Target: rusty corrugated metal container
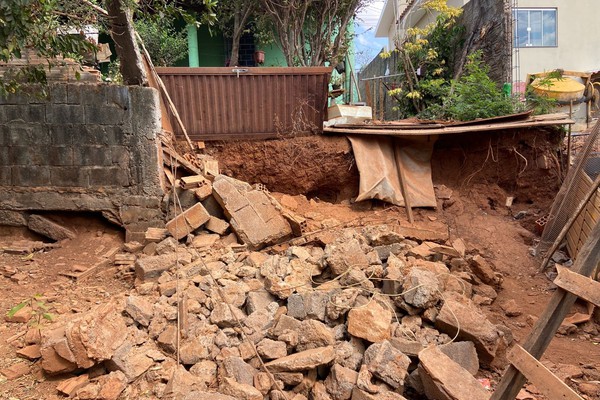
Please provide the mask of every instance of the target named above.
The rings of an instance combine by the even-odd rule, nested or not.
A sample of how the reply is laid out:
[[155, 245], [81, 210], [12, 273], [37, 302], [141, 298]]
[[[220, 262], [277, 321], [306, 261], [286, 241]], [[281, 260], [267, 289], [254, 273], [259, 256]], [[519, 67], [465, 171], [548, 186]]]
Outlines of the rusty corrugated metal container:
[[[156, 69], [172, 99], [192, 140], [222, 140], [263, 138], [321, 132], [327, 104], [328, 83], [332, 68], [326, 67], [272, 67], [244, 68], [220, 67], [216, 68], [160, 68]], [[176, 124], [174, 128], [177, 134], [182, 134]]]

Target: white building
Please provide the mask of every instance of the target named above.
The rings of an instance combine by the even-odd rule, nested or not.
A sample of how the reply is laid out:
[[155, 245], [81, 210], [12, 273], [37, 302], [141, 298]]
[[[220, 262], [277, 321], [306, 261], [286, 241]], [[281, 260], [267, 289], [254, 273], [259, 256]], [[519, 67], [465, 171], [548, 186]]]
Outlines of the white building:
[[[600, 0], [561, 1], [557, 0], [510, 0], [512, 4], [513, 24], [513, 82], [523, 82], [528, 74], [560, 69], [584, 72], [600, 70], [600, 37], [595, 28], [600, 18]], [[388, 37], [388, 50], [392, 49], [404, 37], [406, 29], [412, 27], [422, 27], [435, 20], [435, 15], [425, 13], [420, 6], [426, 0], [386, 0], [376, 29], [375, 37]], [[470, 0], [448, 0], [448, 5], [461, 7]]]

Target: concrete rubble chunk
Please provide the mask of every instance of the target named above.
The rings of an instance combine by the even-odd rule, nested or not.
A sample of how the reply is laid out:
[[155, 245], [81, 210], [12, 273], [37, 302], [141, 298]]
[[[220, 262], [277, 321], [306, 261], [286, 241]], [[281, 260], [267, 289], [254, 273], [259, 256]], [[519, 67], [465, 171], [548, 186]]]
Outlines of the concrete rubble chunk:
[[73, 239], [77, 236], [75, 232], [46, 217], [39, 215], [31, 215], [28, 220], [27, 227], [33, 231], [56, 241], [59, 241], [67, 239]]
[[221, 219], [213, 216], [212, 215], [207, 223], [206, 222], [205, 228], [210, 231], [222, 236], [223, 235], [225, 234], [230, 225], [227, 221]]
[[299, 343], [297, 347], [298, 350], [304, 350], [313, 348], [330, 346], [335, 344], [335, 339], [333, 330], [320, 321], [314, 320], [306, 320], [301, 322], [298, 337]]
[[219, 369], [219, 373], [222, 378], [226, 377], [234, 379], [236, 382], [252, 386], [254, 383], [254, 378], [259, 371], [247, 363], [240, 357], [226, 357], [223, 361]]
[[484, 283], [490, 285], [495, 285], [500, 283], [500, 279], [496, 275], [494, 270], [490, 264], [482, 257], [479, 255], [475, 255], [471, 260], [469, 264], [474, 274]]
[[208, 360], [202, 360], [191, 367], [189, 371], [191, 373], [204, 383], [206, 387], [213, 387], [216, 385], [217, 377], [218, 366], [214, 361]]
[[109, 370], [120, 371], [124, 374], [128, 382], [131, 382], [140, 376], [150, 368], [155, 363], [151, 358], [147, 356], [147, 353], [150, 348], [144, 346], [138, 347], [127, 341], [115, 352], [113, 357], [106, 363]]
[[431, 346], [422, 351], [419, 355], [420, 364], [419, 369], [425, 392], [428, 398], [433, 398], [445, 400], [476, 400], [489, 399], [491, 394], [485, 390], [479, 381], [470, 373], [443, 353], [438, 346]]
[[57, 391], [65, 395], [70, 397], [74, 395], [76, 391], [86, 385], [89, 381], [89, 374], [83, 374], [78, 376], [76, 376], [62, 381], [56, 386]]
[[29, 373], [30, 369], [28, 363], [24, 362], [20, 362], [11, 366], [0, 370], [0, 374], [4, 376], [9, 380], [19, 379], [18, 378]]
[[439, 348], [443, 353], [466, 370], [473, 375], [477, 374], [479, 367], [479, 362], [475, 346], [472, 342], [464, 342], [454, 342], [442, 345]]
[[390, 391], [382, 391], [376, 394], [372, 394], [355, 387], [352, 392], [351, 400], [406, 400], [405, 397], [397, 393]]
[[248, 184], [223, 175], [218, 175], [213, 182], [213, 195], [225, 211], [232, 229], [243, 243], [247, 244], [250, 249], [255, 250], [277, 243], [291, 237], [292, 233], [291, 227], [278, 209], [273, 205], [274, 199], [272, 199], [263, 191], [255, 190]]
[[335, 351], [333, 346], [327, 346], [329, 347], [324, 347], [307, 350], [286, 356], [265, 364], [272, 372], [287, 372], [306, 371], [331, 362], [335, 357]]
[[285, 342], [273, 340], [266, 338], [257, 343], [257, 350], [260, 356], [270, 360], [279, 358], [287, 356], [287, 346]]
[[104, 400], [117, 400], [121, 394], [125, 389], [127, 385], [127, 379], [124, 373], [120, 371], [114, 371], [109, 374], [100, 378], [101, 388], [99, 393], [98, 398]]
[[487, 318], [483, 313], [472, 301], [454, 293], [447, 293], [443, 306], [437, 316], [435, 324], [436, 328], [452, 337], [458, 332], [458, 338], [461, 340], [471, 341], [474, 343], [481, 361], [485, 364], [489, 364], [495, 356], [501, 338], [496, 328]]
[[40, 344], [33, 344], [35, 345], [30, 345], [23, 348], [17, 351], [17, 355], [20, 357], [30, 360], [35, 360], [41, 358]]
[[217, 234], [207, 234], [203, 233], [198, 235], [193, 238], [191, 244], [193, 248], [201, 249], [210, 248], [219, 240], [220, 236]]
[[196, 336], [188, 337], [184, 339], [180, 340], [180, 349], [179, 354], [181, 363], [185, 365], [194, 365], [201, 361], [209, 358], [211, 349], [214, 342], [214, 334], [203, 333]]
[[158, 278], [163, 272], [167, 271], [174, 266], [175, 266], [178, 260], [183, 258], [180, 253], [171, 253], [168, 254], [138, 258], [135, 263], [135, 269], [136, 277], [141, 280], [145, 280]]
[[435, 274], [428, 270], [415, 267], [415, 268], [410, 269], [404, 280], [403, 287], [403, 298], [406, 303], [418, 308], [429, 308], [435, 305], [441, 298], [441, 292], [438, 280]]
[[197, 391], [193, 391], [189, 393], [182, 397], [183, 400], [236, 400], [236, 398], [231, 396], [219, 393], [213, 392]]
[[352, 335], [366, 340], [370, 342], [380, 342], [389, 338], [391, 334], [391, 326], [392, 312], [377, 301], [373, 301], [368, 306], [354, 308], [349, 311], [348, 316], [348, 332]]
[[369, 262], [357, 239], [352, 239], [344, 242], [327, 245], [325, 249], [325, 258], [332, 272], [336, 275], [342, 274], [351, 268], [364, 269], [369, 266]]
[[223, 380], [219, 388], [220, 392], [227, 395], [231, 396], [239, 400], [263, 400], [263, 396], [261, 392], [252, 385], [245, 384], [236, 382], [234, 379], [225, 377]]
[[350, 400], [352, 395], [352, 391], [355, 386], [357, 381], [358, 373], [355, 371], [337, 364], [334, 364], [324, 382], [327, 391], [334, 400]]
[[153, 305], [143, 297], [130, 295], [126, 300], [125, 312], [130, 315], [133, 319], [141, 325], [147, 327], [149, 324], [154, 314]]
[[404, 387], [404, 381], [408, 373], [408, 368], [411, 362], [408, 356], [393, 347], [389, 341], [385, 340], [384, 342], [372, 344], [364, 353], [364, 363], [372, 374], [390, 386], [395, 389]]
[[207, 389], [203, 381], [189, 372], [181, 365], [175, 367], [164, 390], [163, 397], [177, 399], [184, 398], [196, 390], [201, 391]]
[[178, 240], [183, 238], [209, 221], [210, 215], [201, 203], [197, 203], [171, 220], [166, 224], [166, 228], [173, 237]]

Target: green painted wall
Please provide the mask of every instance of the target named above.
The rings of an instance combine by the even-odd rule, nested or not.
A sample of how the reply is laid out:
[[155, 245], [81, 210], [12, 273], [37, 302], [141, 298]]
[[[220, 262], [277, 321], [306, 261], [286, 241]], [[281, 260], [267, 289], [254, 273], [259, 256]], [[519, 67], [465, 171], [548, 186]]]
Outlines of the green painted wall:
[[225, 66], [226, 57], [225, 40], [222, 33], [213, 28], [212, 30], [212, 34], [206, 26], [202, 26], [198, 29], [199, 67], [220, 67]]
[[262, 67], [283, 67], [287, 66], [287, 62], [286, 62], [284, 54], [280, 48], [277, 44], [273, 43], [268, 45], [257, 45], [257, 49], [265, 51], [265, 61]]

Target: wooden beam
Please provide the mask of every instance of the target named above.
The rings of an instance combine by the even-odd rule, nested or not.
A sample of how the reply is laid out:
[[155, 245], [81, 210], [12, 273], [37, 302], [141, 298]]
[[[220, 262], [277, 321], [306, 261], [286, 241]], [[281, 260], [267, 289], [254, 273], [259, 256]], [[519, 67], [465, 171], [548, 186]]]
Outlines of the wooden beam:
[[507, 359], [513, 365], [545, 396], [550, 400], [583, 400], [581, 397], [537, 360], [528, 353], [519, 345], [515, 345], [509, 353]]
[[[537, 359], [541, 358], [557, 330], [577, 299], [576, 296], [558, 287], [550, 300], [548, 306], [536, 322], [529, 336], [523, 345], [524, 349]], [[596, 224], [590, 236], [582, 248], [572, 268], [573, 272], [586, 276], [590, 276], [600, 261], [600, 224]], [[491, 400], [513, 400], [525, 382], [525, 378], [514, 366], [509, 366], [496, 388]]]
[[510, 129], [519, 128], [525, 128], [543, 126], [552, 126], [568, 124], [575, 124], [573, 120], [565, 118], [565, 119], [531, 121], [531, 120], [520, 122], [488, 124], [482, 125], [464, 126], [450, 127], [431, 129], [400, 129], [396, 130], [392, 129], [343, 129], [328, 127], [324, 128], [323, 132], [327, 133], [348, 134], [375, 135], [398, 136], [416, 136], [439, 135], [463, 133], [469, 133]]
[[[162, 149], [164, 153], [165, 153], [173, 159], [179, 164], [190, 172], [191, 172], [197, 175], [202, 175], [201, 170], [192, 164], [180, 155], [175, 151], [167, 147], [163, 146]], [[165, 160], [168, 160], [168, 157], [165, 157]]]
[[573, 272], [565, 267], [557, 266], [558, 275], [553, 282], [559, 287], [599, 307], [600, 307], [600, 283], [582, 275]]

